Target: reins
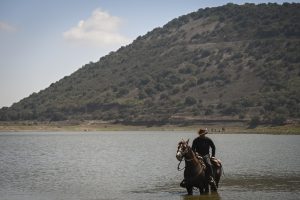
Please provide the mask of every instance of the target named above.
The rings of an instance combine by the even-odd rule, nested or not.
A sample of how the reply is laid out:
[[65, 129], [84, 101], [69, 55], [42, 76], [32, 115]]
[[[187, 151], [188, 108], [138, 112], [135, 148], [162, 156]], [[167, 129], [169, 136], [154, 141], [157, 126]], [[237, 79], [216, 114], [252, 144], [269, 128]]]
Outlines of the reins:
[[[177, 170], [180, 171], [184, 170], [186, 167], [184, 167], [180, 169], [180, 165], [182, 161], [182, 159], [178, 164]], [[185, 159], [185, 161], [189, 162], [193, 160], [194, 159]]]
[[178, 164], [177, 170], [180, 171], [184, 170], [186, 168], [184, 167], [180, 169], [180, 165], [182, 161], [182, 159]]

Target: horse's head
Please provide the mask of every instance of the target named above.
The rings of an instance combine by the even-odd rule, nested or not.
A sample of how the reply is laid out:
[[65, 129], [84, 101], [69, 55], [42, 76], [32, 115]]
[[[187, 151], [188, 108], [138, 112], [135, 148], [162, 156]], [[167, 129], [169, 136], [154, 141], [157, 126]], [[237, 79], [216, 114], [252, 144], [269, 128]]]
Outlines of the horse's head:
[[189, 140], [189, 139], [186, 141], [185, 141], [182, 139], [178, 144], [178, 148], [177, 150], [176, 157], [179, 161], [183, 161], [182, 160], [188, 152], [190, 148], [188, 144]]

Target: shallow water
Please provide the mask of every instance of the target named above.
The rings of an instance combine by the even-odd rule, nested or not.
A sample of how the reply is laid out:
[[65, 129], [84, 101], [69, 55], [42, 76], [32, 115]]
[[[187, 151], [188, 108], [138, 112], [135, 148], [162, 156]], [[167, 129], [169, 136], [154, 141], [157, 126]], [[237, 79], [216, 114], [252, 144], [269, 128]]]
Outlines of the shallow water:
[[299, 199], [300, 193], [300, 136], [288, 135], [265, 135], [213, 134], [209, 135], [214, 141], [217, 147], [216, 156], [223, 161], [225, 175], [221, 179], [218, 194], [199, 196], [199, 191], [194, 191], [195, 196], [186, 196], [186, 191], [178, 186], [183, 176], [183, 172], [176, 171], [178, 162], [175, 157], [178, 141], [183, 138], [192, 140], [197, 134], [190, 132], [155, 132], [137, 131], [135, 132], [118, 132], [34, 133], [0, 133], [0, 200], [7, 200], [74, 200], [131, 199], [176, 199], [181, 200], [208, 199], [212, 200], [227, 199]]

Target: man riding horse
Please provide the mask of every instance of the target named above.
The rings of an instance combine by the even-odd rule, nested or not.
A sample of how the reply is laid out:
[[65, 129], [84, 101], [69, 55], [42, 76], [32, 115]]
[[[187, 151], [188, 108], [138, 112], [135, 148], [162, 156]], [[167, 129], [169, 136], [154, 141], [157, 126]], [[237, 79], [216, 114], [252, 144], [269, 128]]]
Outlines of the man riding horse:
[[[216, 181], [215, 183], [214, 173], [209, 152], [210, 148], [212, 149], [212, 158], [216, 157], [215, 156], [215, 146], [212, 140], [208, 137], [206, 137], [207, 132], [208, 133], [207, 129], [199, 129], [198, 134], [199, 135], [198, 137], [194, 139], [192, 146], [192, 150], [197, 154], [202, 157], [206, 166], [208, 174], [209, 184], [215, 188], [216, 188]], [[180, 185], [182, 186], [180, 187], [185, 187], [185, 180], [183, 180]]]

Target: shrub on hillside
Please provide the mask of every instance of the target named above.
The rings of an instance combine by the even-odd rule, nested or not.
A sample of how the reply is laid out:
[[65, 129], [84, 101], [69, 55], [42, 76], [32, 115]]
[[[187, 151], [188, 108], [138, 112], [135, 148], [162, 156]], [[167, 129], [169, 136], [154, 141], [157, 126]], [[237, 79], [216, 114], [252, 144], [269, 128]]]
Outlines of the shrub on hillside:
[[185, 100], [184, 104], [188, 106], [189, 106], [193, 105], [197, 103], [197, 100], [193, 97], [188, 96], [188, 97], [185, 98]]
[[273, 117], [271, 122], [273, 126], [274, 125], [284, 125], [287, 119], [286, 118], [284, 115], [277, 115]]
[[253, 128], [257, 127], [260, 123], [260, 118], [257, 116], [253, 116], [255, 117], [252, 117], [249, 123], [249, 128]]

